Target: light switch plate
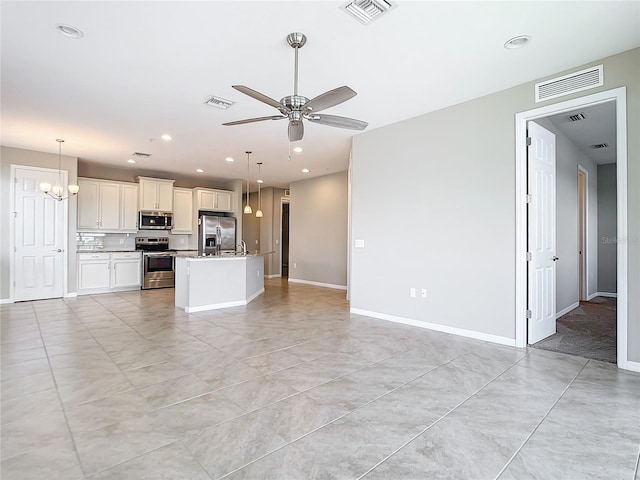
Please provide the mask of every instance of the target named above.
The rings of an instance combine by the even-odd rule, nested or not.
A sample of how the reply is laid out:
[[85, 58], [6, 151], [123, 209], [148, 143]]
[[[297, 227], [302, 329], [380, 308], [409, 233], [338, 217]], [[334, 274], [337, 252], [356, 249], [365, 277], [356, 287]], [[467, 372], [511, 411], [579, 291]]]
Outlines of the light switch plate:
[[355, 248], [364, 248], [365, 246], [365, 241], [362, 239], [356, 239], [355, 242]]

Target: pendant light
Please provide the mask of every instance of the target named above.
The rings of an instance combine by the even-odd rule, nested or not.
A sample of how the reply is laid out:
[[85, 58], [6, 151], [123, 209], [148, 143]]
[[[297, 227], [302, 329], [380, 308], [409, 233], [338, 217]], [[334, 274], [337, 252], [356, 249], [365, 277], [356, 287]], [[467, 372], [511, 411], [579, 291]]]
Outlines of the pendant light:
[[56, 185], [52, 186], [48, 181], [43, 181], [39, 186], [42, 192], [48, 195], [58, 201], [61, 201], [75, 195], [79, 192], [79, 186], [74, 184], [68, 186], [68, 190], [69, 194], [67, 196], [63, 196], [64, 189], [63, 187], [61, 165], [61, 145], [66, 140], [60, 139], [56, 139], [59, 145], [58, 164], [58, 179]]
[[246, 200], [246, 204], [244, 208], [244, 214], [250, 214], [252, 213], [252, 209], [249, 203], [249, 185], [250, 163], [250, 157], [251, 151], [246, 151], [247, 157], [247, 185]]
[[258, 208], [256, 212], [256, 216], [257, 218], [261, 218], [263, 217], [263, 213], [261, 209], [261, 183], [262, 185], [263, 181], [261, 178], [261, 168], [262, 162], [258, 162], [257, 164], [259, 169], [259, 173], [257, 182], [258, 184]]

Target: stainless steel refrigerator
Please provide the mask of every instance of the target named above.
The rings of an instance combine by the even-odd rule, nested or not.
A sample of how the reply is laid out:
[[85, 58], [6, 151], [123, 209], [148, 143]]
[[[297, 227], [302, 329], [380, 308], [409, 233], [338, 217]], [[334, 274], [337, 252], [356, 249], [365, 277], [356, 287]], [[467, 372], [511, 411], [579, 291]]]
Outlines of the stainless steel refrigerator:
[[198, 255], [214, 255], [229, 252], [235, 252], [236, 248], [236, 219], [233, 217], [218, 216], [200, 213], [199, 217], [198, 226]]

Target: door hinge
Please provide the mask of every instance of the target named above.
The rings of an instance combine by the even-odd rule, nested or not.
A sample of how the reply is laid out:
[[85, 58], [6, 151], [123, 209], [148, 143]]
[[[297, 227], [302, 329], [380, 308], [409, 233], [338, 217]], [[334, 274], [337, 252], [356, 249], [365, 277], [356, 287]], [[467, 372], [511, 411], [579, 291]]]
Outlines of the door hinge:
[[527, 137], [526, 140], [526, 145], [529, 146], [532, 144], [532, 140], [531, 137]]
[[526, 194], [525, 197], [525, 202], [528, 204], [532, 202], [532, 195], [530, 194]]
[[526, 317], [527, 319], [531, 319], [532, 317], [532, 311], [528, 309], [527, 311], [526, 309]]
[[532, 259], [532, 253], [530, 252], [526, 252], [526, 259], [527, 261], [531, 261]]

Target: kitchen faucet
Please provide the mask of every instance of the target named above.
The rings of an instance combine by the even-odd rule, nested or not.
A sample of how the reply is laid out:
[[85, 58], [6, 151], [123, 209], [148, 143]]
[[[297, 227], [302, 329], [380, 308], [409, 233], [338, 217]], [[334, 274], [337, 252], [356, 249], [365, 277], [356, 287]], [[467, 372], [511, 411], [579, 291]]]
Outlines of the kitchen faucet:
[[237, 245], [237, 247], [241, 247], [243, 255], [247, 255], [247, 245], [245, 241], [243, 240], [241, 240], [241, 243]]

